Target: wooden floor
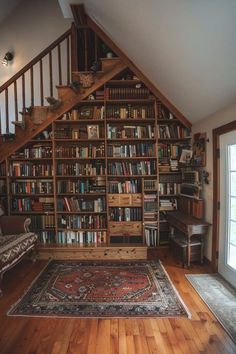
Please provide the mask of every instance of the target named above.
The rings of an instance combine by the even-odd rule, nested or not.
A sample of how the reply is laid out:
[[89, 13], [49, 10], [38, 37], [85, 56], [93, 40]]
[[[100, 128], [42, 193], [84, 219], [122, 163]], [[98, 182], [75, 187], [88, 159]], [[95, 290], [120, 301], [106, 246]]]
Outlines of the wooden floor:
[[45, 261], [38, 261], [34, 264], [28, 261], [24, 261], [6, 274], [3, 283], [4, 296], [0, 301], [0, 354], [10, 354], [119, 354], [155, 354], [159, 353], [166, 354], [172, 353], [177, 354], [193, 354], [197, 353], [216, 354], [236, 353], [236, 347], [212, 314], [185, 278], [184, 273], [200, 273], [209, 272], [209, 268], [205, 266], [196, 266], [190, 271], [183, 269], [164, 251], [160, 256], [171, 278], [192, 314], [192, 320], [183, 318], [135, 319], [80, 319], [7, 317], [6, 312], [9, 308], [21, 295], [34, 278], [45, 265]]

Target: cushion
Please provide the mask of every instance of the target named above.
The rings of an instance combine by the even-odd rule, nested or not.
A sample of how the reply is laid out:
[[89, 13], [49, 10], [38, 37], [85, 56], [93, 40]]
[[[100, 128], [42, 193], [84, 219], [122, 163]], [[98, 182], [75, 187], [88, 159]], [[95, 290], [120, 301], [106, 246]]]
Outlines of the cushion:
[[10, 235], [0, 236], [0, 270], [1, 272], [9, 267], [13, 264], [17, 262], [18, 259], [22, 257], [27, 251], [33, 247], [37, 239], [37, 235], [31, 232], [27, 233], [26, 233], [15, 235]]

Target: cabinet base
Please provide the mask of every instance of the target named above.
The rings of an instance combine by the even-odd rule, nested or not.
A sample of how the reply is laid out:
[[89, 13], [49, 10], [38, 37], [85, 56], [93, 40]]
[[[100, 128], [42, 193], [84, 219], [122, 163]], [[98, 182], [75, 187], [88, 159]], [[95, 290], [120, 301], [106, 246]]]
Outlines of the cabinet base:
[[85, 246], [83, 247], [75, 245], [71, 246], [46, 245], [44, 246], [39, 246], [37, 250], [37, 259], [56, 259], [61, 260], [65, 259], [72, 260], [114, 260], [130, 260], [134, 259], [141, 260], [141, 259], [146, 260], [147, 258], [147, 247], [145, 246], [107, 246], [97, 246], [99, 247]]

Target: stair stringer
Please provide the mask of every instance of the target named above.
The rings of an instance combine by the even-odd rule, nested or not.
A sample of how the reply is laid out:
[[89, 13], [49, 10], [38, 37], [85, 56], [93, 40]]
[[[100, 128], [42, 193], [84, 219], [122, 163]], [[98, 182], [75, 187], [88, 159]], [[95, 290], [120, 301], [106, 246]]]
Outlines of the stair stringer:
[[[83, 101], [87, 97], [94, 92], [100, 87], [117, 75], [126, 69], [126, 65], [120, 61], [98, 78], [95, 77], [93, 85], [89, 88], [84, 89], [80, 89], [78, 93], [74, 91], [68, 86], [67, 88], [63, 87], [63, 94], [59, 96], [62, 102], [59, 108], [55, 110], [51, 111], [48, 110], [45, 120], [39, 125], [35, 125], [31, 120], [29, 115], [25, 115], [26, 122], [26, 126], [25, 131], [18, 127], [16, 127], [16, 135], [14, 141], [8, 141], [1, 143], [0, 152], [0, 161], [2, 161], [8, 157], [16, 151], [25, 145], [38, 134], [44, 130], [53, 122], [62, 116], [76, 105]], [[41, 107], [44, 109], [46, 107]], [[60, 87], [57, 89], [60, 90]]]

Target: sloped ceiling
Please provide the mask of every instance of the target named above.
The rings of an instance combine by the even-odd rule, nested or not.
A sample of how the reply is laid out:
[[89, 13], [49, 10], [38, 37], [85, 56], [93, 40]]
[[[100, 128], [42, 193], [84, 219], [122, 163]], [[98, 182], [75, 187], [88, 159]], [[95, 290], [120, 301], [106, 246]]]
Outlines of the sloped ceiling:
[[0, 24], [11, 12], [22, 0], [0, 0]]
[[[84, 0], [85, 10], [104, 30], [113, 40], [136, 64], [170, 101], [193, 123], [204, 118], [236, 101], [236, 0], [113, 0]], [[69, 3], [82, 3], [82, 1], [59, 0], [65, 18], [71, 16]]]

